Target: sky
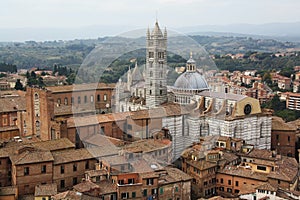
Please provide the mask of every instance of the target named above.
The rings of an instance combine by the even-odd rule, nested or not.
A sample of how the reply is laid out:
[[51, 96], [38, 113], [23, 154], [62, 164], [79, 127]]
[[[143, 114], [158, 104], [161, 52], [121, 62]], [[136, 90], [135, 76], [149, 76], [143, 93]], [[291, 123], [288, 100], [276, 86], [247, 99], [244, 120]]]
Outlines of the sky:
[[245, 23], [250, 24], [260, 24], [276, 22], [293, 22], [300, 21], [299, 8], [300, 10], [300, 0], [0, 0], [1, 4], [0, 11], [0, 29], [13, 28], [74, 28], [98, 25], [110, 25], [115, 26], [124, 25], [139, 28], [152, 25], [155, 20], [157, 12], [158, 19], [162, 24], [166, 24], [170, 27], [180, 27], [198, 25], [221, 25]]

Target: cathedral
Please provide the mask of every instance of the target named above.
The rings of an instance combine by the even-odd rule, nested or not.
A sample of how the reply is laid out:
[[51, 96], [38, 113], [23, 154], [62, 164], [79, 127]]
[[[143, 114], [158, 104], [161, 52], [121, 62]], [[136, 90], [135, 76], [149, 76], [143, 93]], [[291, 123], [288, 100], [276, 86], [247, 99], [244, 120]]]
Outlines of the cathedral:
[[185, 67], [185, 72], [180, 75], [173, 85], [167, 85], [167, 30], [162, 31], [159, 26], [158, 21], [151, 32], [148, 27], [146, 35], [146, 63], [142, 73], [136, 62], [134, 69], [128, 69], [127, 77], [127, 81], [120, 80], [116, 87], [115, 101], [115, 112], [123, 112], [127, 111], [138, 112], [144, 110], [154, 113], [165, 109], [169, 106], [177, 106], [182, 112], [178, 115], [166, 115], [161, 118], [161, 128], [168, 129], [172, 137], [173, 153], [175, 158], [180, 156], [182, 151], [194, 142], [198, 142], [200, 137], [212, 135], [226, 136], [236, 138], [240, 138], [260, 149], [270, 149], [271, 137], [271, 113], [266, 110], [261, 109], [259, 101], [244, 95], [231, 94], [222, 92], [216, 92], [210, 91], [210, 88], [204, 77], [197, 68], [198, 66], [191, 53]]

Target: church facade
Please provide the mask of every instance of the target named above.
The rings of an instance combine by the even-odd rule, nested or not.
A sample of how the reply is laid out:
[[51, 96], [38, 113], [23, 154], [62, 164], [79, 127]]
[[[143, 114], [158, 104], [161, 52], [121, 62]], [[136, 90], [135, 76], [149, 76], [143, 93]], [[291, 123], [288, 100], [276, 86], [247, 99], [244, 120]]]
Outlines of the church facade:
[[[167, 107], [176, 106], [180, 109], [180, 114], [169, 114], [166, 112], [164, 116], [161, 116], [161, 128], [168, 129], [172, 137], [173, 153], [175, 158], [180, 156], [182, 151], [189, 146], [198, 141], [202, 136], [217, 135], [243, 139], [249, 144], [253, 144], [256, 148], [265, 149], [270, 149], [271, 139], [271, 113], [266, 110], [262, 110], [258, 100], [242, 95], [231, 94], [219, 92], [213, 92], [209, 90], [209, 86], [204, 78], [197, 68], [195, 60], [193, 58], [192, 54], [186, 64], [186, 71], [178, 77], [173, 86], [167, 86], [167, 76], [166, 72], [167, 60], [167, 33], [166, 28], [162, 34], [157, 21], [152, 32], [148, 29], [146, 36], [146, 63], [144, 72], [140, 72], [137, 63], [133, 70], [129, 69], [127, 76], [127, 82], [120, 81], [116, 86], [115, 103], [115, 112], [136, 111], [136, 112], [148, 110], [150, 117], [160, 110], [168, 110]], [[145, 134], [140, 134], [136, 131], [135, 136], [144, 138]], [[146, 135], [151, 138], [151, 133]]]

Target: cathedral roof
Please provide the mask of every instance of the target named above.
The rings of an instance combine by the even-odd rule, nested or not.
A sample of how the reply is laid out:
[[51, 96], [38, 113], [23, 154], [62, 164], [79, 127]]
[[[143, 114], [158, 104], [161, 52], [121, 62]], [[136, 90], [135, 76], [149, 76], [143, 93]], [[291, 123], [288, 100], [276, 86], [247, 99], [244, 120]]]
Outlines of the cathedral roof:
[[178, 77], [174, 85], [175, 88], [178, 89], [199, 90], [205, 90], [209, 89], [208, 85], [205, 79], [202, 75], [197, 72], [186, 72], [184, 73]]
[[156, 20], [155, 26], [151, 34], [152, 36], [156, 36], [163, 37], [163, 35], [161, 30], [159, 26], [157, 21]]
[[141, 72], [140, 71], [140, 70], [137, 65], [137, 63], [136, 61], [135, 68], [133, 69], [132, 76], [132, 81], [135, 81], [133, 82], [138, 81], [136, 82], [140, 81], [143, 81], [144, 79]]

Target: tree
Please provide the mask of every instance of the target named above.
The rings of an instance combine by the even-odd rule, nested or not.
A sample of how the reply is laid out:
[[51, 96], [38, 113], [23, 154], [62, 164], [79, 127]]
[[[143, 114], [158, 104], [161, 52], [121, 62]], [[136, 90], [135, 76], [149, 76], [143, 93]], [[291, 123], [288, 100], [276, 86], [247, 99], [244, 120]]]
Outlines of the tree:
[[24, 90], [24, 88], [21, 82], [20, 83], [20, 79], [17, 79], [16, 83], [14, 88], [17, 90]]

